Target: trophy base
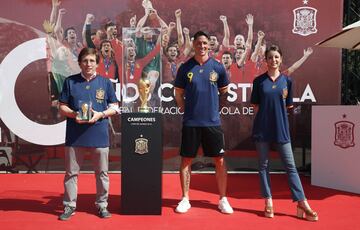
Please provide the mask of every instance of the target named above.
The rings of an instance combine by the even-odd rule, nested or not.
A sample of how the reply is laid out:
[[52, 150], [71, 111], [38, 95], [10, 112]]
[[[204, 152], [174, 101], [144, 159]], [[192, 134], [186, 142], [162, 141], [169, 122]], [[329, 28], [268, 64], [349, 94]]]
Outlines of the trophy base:
[[140, 113], [149, 113], [150, 111], [149, 107], [140, 107], [139, 110]]
[[78, 120], [83, 121], [90, 121], [92, 119], [88, 118], [81, 118]]

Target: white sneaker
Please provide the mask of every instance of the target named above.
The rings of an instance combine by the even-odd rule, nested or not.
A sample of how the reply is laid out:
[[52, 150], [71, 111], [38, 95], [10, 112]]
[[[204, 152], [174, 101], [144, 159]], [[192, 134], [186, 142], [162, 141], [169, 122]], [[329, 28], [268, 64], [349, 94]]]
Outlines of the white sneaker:
[[234, 212], [228, 201], [226, 197], [223, 197], [223, 198], [219, 200], [219, 204], [218, 207], [222, 213], [227, 214], [232, 214]]
[[187, 198], [183, 197], [181, 201], [178, 204], [175, 210], [178, 213], [186, 213], [191, 207], [189, 200]]

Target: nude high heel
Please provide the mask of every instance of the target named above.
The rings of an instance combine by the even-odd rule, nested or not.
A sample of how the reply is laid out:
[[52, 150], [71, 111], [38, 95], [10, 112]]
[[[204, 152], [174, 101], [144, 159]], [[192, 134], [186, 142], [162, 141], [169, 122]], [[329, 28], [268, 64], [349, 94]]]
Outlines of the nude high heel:
[[302, 219], [304, 218], [309, 221], [318, 221], [318, 214], [316, 212], [309, 208], [308, 209], [301, 206], [297, 205], [297, 217]]
[[264, 213], [265, 217], [272, 218], [274, 217], [274, 211], [273, 206], [265, 206], [265, 208]]

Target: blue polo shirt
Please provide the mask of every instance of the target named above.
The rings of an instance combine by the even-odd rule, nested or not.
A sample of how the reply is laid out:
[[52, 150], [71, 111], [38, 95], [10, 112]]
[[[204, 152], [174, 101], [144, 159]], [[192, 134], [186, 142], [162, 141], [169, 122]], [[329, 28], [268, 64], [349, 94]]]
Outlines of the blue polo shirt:
[[228, 85], [229, 81], [225, 69], [222, 64], [218, 62], [214, 59], [210, 58], [201, 66], [193, 57], [179, 67], [175, 81], [175, 87], [185, 89], [185, 108], [183, 118], [183, 126], [199, 127], [220, 126], [219, 101], [219, 89]]
[[273, 82], [266, 72], [254, 79], [251, 97], [251, 103], [260, 106], [254, 121], [252, 137], [255, 141], [266, 142], [286, 143], [290, 142], [289, 125], [286, 107], [293, 104], [292, 91], [292, 81], [290, 77], [282, 74]]
[[[89, 82], [80, 75], [82, 74], [77, 74], [69, 77], [65, 80], [62, 93], [61, 93], [59, 101], [62, 103], [67, 104], [73, 111], [80, 111], [79, 101], [91, 101], [93, 110], [100, 112], [105, 110], [108, 108], [108, 104], [117, 102], [117, 100], [113, 86], [110, 80], [100, 76], [97, 76], [89, 81]], [[108, 147], [109, 145], [108, 119], [99, 119], [95, 124], [79, 124], [72, 118], [67, 118], [66, 137], [65, 146], [84, 147]]]

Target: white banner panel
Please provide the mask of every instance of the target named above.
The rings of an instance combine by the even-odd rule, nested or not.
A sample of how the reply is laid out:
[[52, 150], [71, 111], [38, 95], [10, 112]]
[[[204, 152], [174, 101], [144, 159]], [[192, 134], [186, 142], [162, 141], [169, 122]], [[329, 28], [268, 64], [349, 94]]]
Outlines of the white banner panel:
[[349, 192], [360, 193], [360, 180], [359, 173], [360, 151], [360, 106], [312, 106], [312, 167], [311, 180], [313, 185], [336, 189]]

